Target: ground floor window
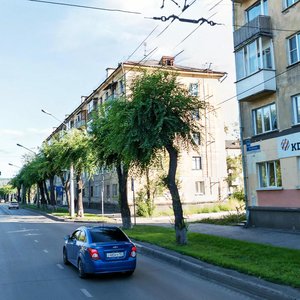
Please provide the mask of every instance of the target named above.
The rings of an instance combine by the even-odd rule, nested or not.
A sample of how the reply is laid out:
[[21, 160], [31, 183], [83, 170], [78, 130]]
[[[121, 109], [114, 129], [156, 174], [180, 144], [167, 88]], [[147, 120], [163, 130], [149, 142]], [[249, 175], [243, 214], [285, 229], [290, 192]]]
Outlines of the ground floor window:
[[196, 194], [205, 194], [205, 188], [204, 181], [196, 181], [195, 184]]
[[117, 184], [113, 184], [112, 187], [112, 196], [115, 197], [118, 195], [118, 185]]
[[280, 165], [280, 161], [278, 160], [274, 160], [276, 161], [273, 161], [258, 163], [259, 185], [260, 188], [277, 187], [281, 187], [282, 185], [281, 174]]

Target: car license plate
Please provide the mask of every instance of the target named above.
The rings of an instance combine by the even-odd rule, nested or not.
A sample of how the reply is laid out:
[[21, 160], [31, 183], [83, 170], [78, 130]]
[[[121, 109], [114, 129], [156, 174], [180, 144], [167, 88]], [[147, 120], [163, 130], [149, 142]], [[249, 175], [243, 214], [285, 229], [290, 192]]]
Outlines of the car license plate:
[[109, 252], [111, 253], [107, 253], [106, 256], [109, 258], [119, 258], [124, 256], [124, 252]]

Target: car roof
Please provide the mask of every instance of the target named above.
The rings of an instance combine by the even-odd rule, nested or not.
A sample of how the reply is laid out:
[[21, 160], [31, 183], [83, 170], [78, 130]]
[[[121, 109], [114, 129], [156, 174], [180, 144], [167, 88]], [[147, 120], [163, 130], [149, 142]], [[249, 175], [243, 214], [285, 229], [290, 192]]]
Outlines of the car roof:
[[106, 226], [101, 226], [97, 225], [99, 226], [82, 226], [78, 228], [77, 229], [77, 230], [80, 229], [92, 230], [96, 229], [102, 231], [102, 230], [113, 229], [120, 229], [120, 228], [116, 226], [112, 226], [104, 225]]

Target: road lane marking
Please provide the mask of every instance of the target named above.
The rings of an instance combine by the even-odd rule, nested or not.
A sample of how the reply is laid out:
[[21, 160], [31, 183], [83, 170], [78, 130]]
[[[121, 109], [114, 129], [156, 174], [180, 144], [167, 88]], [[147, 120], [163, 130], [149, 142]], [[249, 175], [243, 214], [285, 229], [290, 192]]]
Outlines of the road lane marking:
[[62, 270], [65, 268], [60, 264], [57, 264], [57, 267]]
[[80, 289], [81, 291], [86, 297], [90, 298], [94, 297], [85, 289]]
[[43, 252], [48, 253], [49, 253], [48, 250], [44, 249]]

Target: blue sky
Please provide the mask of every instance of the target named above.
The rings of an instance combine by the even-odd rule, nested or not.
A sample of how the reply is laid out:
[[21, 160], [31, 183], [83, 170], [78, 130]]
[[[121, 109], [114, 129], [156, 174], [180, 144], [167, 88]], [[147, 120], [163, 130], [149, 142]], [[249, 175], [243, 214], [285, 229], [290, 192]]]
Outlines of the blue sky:
[[[231, 0], [224, 0], [214, 7], [220, 0], [196, 0], [194, 4], [180, 16], [184, 18], [198, 19], [202, 17], [208, 18], [214, 14], [211, 20], [224, 24], [214, 27], [204, 24], [182, 43], [180, 42], [198, 25], [175, 22], [161, 35], [156, 37], [169, 23], [147, 19], [144, 17], [179, 15], [182, 11], [170, 0], [165, 0], [165, 9], [160, 9], [163, 0], [57, 0], [56, 2], [120, 9], [141, 12], [140, 15], [83, 9], [33, 2], [26, 0], [2, 0], [0, 12], [0, 170], [3, 178], [12, 177], [19, 169], [9, 166], [8, 162], [21, 167], [23, 163], [23, 156], [31, 152], [16, 146], [17, 142], [35, 151], [58, 123], [53, 117], [41, 113], [41, 108], [49, 111], [59, 119], [64, 119], [65, 114], [71, 113], [80, 102], [81, 96], [88, 95], [105, 79], [105, 68], [116, 67], [119, 62], [126, 60], [129, 56], [156, 26], [158, 26], [154, 32], [147, 40], [146, 52], [158, 47], [150, 58], [159, 60], [162, 55], [174, 55], [184, 50], [176, 59], [177, 64], [198, 67], [206, 67], [211, 64], [211, 69], [228, 72], [229, 76], [222, 84], [221, 102], [235, 95], [234, 78], [234, 62], [232, 41]], [[237, 120], [237, 107], [236, 100], [232, 99], [222, 106], [225, 111], [227, 125]], [[141, 60], [145, 50], [142, 46], [130, 60]], [[184, 0], [178, 0], [178, 4], [183, 4]]]

